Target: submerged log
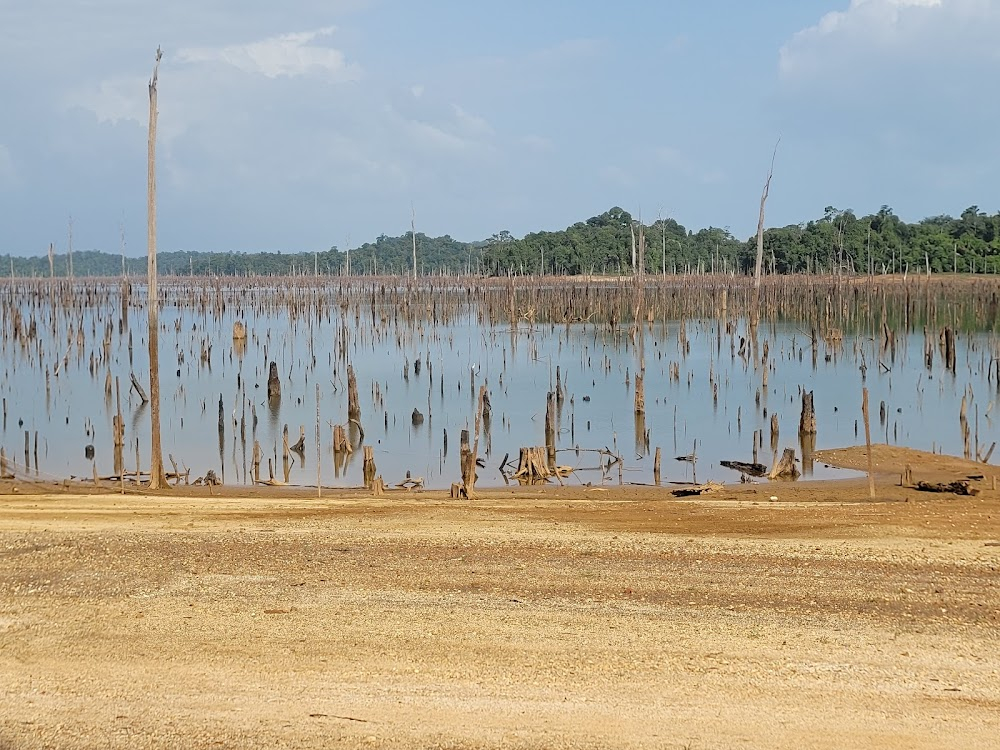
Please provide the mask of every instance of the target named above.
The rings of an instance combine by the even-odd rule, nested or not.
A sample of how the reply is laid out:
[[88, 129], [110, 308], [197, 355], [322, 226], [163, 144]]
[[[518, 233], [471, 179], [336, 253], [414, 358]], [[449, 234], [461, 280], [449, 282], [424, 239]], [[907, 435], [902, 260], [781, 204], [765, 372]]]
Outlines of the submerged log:
[[801, 475], [796, 465], [795, 450], [792, 448], [786, 448], [783, 453], [782, 457], [774, 466], [768, 476], [769, 479], [796, 479]]

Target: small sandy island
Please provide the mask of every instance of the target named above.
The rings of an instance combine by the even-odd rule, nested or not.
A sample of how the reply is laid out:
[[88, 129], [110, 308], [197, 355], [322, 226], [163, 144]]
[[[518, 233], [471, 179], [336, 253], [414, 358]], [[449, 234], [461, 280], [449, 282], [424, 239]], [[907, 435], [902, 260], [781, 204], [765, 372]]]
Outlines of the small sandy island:
[[[445, 492], [397, 491], [376, 499], [364, 492], [297, 489], [188, 487], [158, 494], [115, 494], [112, 488], [0, 482], [0, 750], [31, 748], [692, 748], [997, 748], [1000, 736], [1000, 495], [994, 485], [999, 468], [890, 446], [875, 446], [876, 498], [869, 499], [866, 479], [733, 485], [699, 497], [676, 499], [666, 487], [516, 487], [482, 491], [475, 500], [450, 500]], [[929, 493], [898, 485], [908, 465], [916, 481], [968, 481], [977, 494]], [[863, 447], [818, 452], [817, 461], [864, 471], [868, 460]]]

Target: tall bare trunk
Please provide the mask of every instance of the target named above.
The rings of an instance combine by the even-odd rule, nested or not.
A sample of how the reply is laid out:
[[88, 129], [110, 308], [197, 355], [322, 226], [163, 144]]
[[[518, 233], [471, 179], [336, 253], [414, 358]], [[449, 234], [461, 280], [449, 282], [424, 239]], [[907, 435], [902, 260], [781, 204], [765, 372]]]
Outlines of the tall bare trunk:
[[760, 288], [763, 253], [763, 240], [765, 209], [765, 205], [769, 194], [777, 148], [781, 138], [775, 144], [770, 167], [760, 201], [759, 215], [757, 233], [757, 246], [753, 300], [752, 301], [750, 326], [756, 328], [760, 314]]
[[415, 212], [411, 204], [411, 228], [412, 248], [413, 270], [413, 278], [417, 279], [417, 249], [415, 233]]
[[158, 489], [165, 485], [161, 448], [158, 343], [158, 301], [157, 282], [155, 150], [156, 141], [158, 68], [163, 52], [158, 46], [153, 73], [148, 87], [150, 108], [149, 113], [147, 196], [148, 297], [148, 310], [151, 414], [151, 466], [150, 489]]

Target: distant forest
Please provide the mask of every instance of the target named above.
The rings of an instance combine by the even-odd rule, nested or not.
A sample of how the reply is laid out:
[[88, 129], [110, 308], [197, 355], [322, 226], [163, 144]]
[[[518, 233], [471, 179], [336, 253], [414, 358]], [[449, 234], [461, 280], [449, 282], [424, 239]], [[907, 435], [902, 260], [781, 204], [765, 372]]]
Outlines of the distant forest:
[[[622, 208], [615, 208], [559, 231], [530, 233], [519, 239], [505, 230], [478, 242], [461, 242], [446, 235], [437, 238], [416, 233], [418, 274], [423, 275], [447, 273], [492, 275], [551, 274], [564, 275], [587, 274], [616, 275], [633, 273], [633, 246], [646, 273], [752, 272], [756, 256], [756, 237], [741, 241], [725, 229], [710, 227], [692, 232], [672, 219], [660, 219], [645, 225]], [[1000, 211], [990, 216], [973, 205], [956, 218], [944, 215], [906, 224], [885, 205], [876, 213], [858, 218], [850, 209], [826, 208], [822, 217], [804, 223], [766, 230], [764, 237], [764, 263], [767, 273], [844, 273], [848, 274], [926, 272], [995, 273], [1000, 269]], [[383, 236], [348, 251], [334, 247], [322, 252], [159, 252], [157, 257], [160, 276], [215, 275], [334, 275], [413, 274], [412, 235], [408, 233], [398, 237]], [[53, 255], [38, 257], [8, 257], [0, 273], [23, 277], [58, 277], [73, 276], [114, 276], [146, 274], [146, 258], [123, 258], [118, 254], [93, 250]]]

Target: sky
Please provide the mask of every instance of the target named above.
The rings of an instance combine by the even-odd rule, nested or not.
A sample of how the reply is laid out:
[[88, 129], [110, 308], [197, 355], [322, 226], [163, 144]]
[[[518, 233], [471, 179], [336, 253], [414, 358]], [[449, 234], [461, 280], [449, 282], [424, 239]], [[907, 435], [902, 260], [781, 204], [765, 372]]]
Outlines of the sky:
[[971, 204], [995, 213], [1000, 152], [1000, 44], [1000, 0], [617, 0], [505, 0], [501, 2], [378, 0], [0, 0], [0, 254], [31, 255], [65, 251], [72, 219], [73, 249], [118, 252], [123, 229], [128, 255], [145, 254], [148, 86], [157, 47], [161, 47], [157, 144], [158, 248], [162, 250], [314, 252], [408, 232], [412, 214], [418, 231], [470, 241], [507, 229], [515, 235], [567, 227], [618, 205], [647, 221], [668, 215], [689, 228], [726, 227], [742, 240], [755, 232], [761, 189], [778, 142], [765, 224], [778, 227], [822, 217], [826, 205], [868, 214], [887, 204], [908, 222], [939, 214], [958, 215]]

